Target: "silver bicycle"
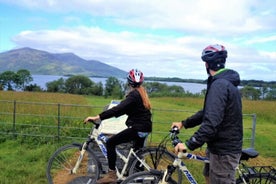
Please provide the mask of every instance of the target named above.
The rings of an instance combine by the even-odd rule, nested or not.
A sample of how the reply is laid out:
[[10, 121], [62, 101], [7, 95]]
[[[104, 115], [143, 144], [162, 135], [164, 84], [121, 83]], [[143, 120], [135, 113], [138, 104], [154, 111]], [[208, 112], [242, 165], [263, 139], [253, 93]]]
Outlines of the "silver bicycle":
[[[192, 184], [197, 184], [196, 179], [192, 175], [183, 161], [182, 158], [193, 159], [191, 160], [207, 163], [209, 162], [208, 158], [197, 155], [190, 153], [183, 153], [179, 153], [175, 158], [173, 163], [168, 165], [166, 170], [157, 170], [155, 169], [134, 174], [125, 179], [121, 184], [175, 184], [177, 183], [172, 176], [176, 169], [180, 169], [185, 176], [188, 182]], [[258, 152], [251, 148], [243, 150], [239, 165], [236, 170], [237, 170], [237, 175], [236, 184], [276, 184], [276, 170], [271, 166], [248, 166], [243, 162], [251, 158], [254, 158], [258, 156]], [[178, 143], [181, 142], [177, 136], [180, 131], [176, 128], [171, 129], [171, 139], [174, 146]]]
[[[63, 146], [56, 150], [50, 158], [47, 165], [46, 173], [49, 184], [66, 184], [64, 183], [76, 184], [87, 183], [85, 184], [94, 183], [98, 179], [100, 175], [107, 172], [107, 153], [105, 143], [109, 136], [100, 132], [99, 129], [100, 124], [92, 122], [94, 125], [90, 132], [87, 140], [83, 143], [75, 143]], [[133, 148], [128, 146], [120, 148], [116, 148], [116, 151], [119, 162], [116, 166], [118, 181], [125, 180], [126, 176], [131, 175], [134, 173], [152, 169], [158, 169], [162, 170], [166, 169], [167, 165], [173, 162], [175, 156], [166, 149], [166, 144], [170, 139], [168, 134], [160, 143], [157, 147], [145, 147], [135, 152]], [[181, 171], [179, 170], [172, 175], [175, 181], [180, 184], [182, 180]]]

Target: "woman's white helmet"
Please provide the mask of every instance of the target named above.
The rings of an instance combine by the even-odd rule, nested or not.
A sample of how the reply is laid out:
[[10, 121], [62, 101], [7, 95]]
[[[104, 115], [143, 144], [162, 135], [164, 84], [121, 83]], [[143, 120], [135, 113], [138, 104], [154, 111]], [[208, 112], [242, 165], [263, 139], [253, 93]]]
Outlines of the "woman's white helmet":
[[127, 78], [129, 85], [131, 85], [133, 87], [137, 87], [141, 85], [143, 83], [144, 79], [143, 73], [139, 70], [137, 69], [133, 69], [129, 71]]

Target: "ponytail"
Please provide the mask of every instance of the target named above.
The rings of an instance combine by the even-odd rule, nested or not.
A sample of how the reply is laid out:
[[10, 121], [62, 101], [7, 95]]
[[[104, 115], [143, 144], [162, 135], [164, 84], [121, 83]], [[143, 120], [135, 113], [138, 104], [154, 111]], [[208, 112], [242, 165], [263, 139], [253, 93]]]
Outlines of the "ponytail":
[[140, 86], [136, 88], [138, 91], [141, 97], [145, 108], [149, 110], [151, 110], [151, 104], [147, 93], [145, 88], [142, 86]]

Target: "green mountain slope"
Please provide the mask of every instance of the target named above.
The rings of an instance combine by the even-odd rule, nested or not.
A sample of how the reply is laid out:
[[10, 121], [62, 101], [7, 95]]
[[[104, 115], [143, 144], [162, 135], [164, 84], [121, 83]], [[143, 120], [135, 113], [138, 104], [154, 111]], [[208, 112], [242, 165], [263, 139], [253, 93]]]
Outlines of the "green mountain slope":
[[21, 48], [19, 49], [11, 50], [6, 52], [0, 53], [0, 72], [7, 71], [17, 71], [21, 69], [25, 69], [30, 70], [31, 74], [50, 75], [84, 75], [89, 76], [108, 77], [112, 76], [122, 78], [126, 78], [127, 72], [95, 60], [87, 60], [83, 59], [72, 53], [67, 53], [55, 54], [44, 51], [34, 49], [30, 48]]

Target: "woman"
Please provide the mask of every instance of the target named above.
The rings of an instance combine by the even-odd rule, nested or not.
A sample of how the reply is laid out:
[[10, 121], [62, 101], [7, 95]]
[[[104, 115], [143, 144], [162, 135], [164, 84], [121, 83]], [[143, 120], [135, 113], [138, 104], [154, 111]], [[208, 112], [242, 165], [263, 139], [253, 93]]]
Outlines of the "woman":
[[102, 178], [97, 181], [98, 184], [113, 183], [117, 181], [116, 168], [115, 170], [116, 158], [116, 153], [115, 149], [117, 145], [128, 142], [133, 141], [134, 143], [133, 147], [136, 150], [143, 147], [145, 139], [152, 130], [151, 111], [151, 105], [146, 91], [142, 85], [144, 78], [143, 73], [136, 69], [131, 69], [128, 74], [127, 79], [130, 90], [125, 99], [116, 106], [103, 112], [96, 116], [91, 117], [87, 117], [84, 121], [86, 123], [90, 121], [104, 120], [113, 117], [118, 117], [125, 114], [128, 115], [126, 122], [128, 128], [122, 131], [108, 139], [106, 143], [107, 151], [107, 155], [109, 170], [107, 174]]

